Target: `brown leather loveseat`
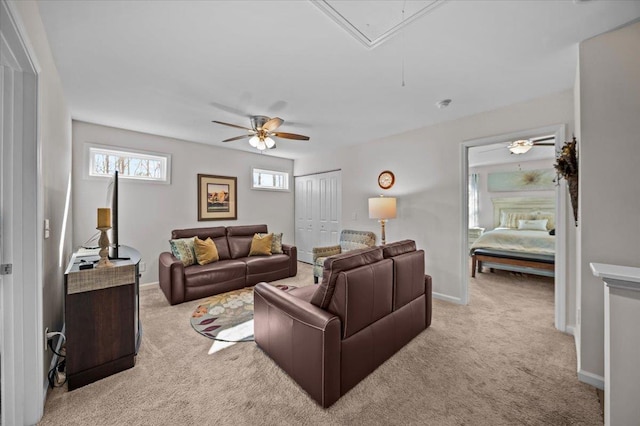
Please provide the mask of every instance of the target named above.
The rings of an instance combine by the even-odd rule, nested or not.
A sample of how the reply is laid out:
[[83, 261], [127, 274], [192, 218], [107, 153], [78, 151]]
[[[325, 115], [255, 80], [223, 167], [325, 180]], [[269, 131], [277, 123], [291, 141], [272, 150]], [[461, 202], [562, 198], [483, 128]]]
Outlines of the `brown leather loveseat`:
[[430, 276], [424, 274], [424, 250], [416, 250], [415, 241], [406, 240], [384, 246], [356, 250], [330, 257], [325, 261], [322, 283], [317, 286], [302, 287], [286, 292], [265, 283], [258, 283], [254, 290], [254, 334], [257, 345], [300, 385], [314, 400], [327, 408], [431, 324], [432, 285]]
[[259, 233], [267, 233], [267, 225], [257, 225], [180, 229], [172, 231], [171, 239], [188, 238], [196, 236], [203, 241], [210, 237], [215, 243], [219, 257], [218, 261], [204, 265], [197, 264], [186, 266], [170, 252], [162, 252], [159, 257], [159, 284], [168, 301], [172, 305], [250, 286], [262, 281], [272, 281], [297, 275], [297, 250], [295, 246], [282, 244], [283, 254], [274, 254], [270, 256], [248, 256], [254, 234]]

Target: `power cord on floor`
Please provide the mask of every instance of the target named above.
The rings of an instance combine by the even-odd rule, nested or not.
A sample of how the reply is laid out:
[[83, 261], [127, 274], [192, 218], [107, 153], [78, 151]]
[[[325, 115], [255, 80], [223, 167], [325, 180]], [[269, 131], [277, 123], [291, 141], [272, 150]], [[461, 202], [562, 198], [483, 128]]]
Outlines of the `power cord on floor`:
[[[63, 345], [66, 339], [63, 333], [57, 332], [47, 333], [47, 344], [54, 354], [58, 356], [59, 358], [55, 366], [50, 369], [48, 373], [48, 381], [51, 388], [60, 387], [66, 383], [66, 376], [65, 372], [66, 364], [66, 350]], [[56, 336], [60, 336], [63, 340], [60, 353], [55, 350], [53, 344], [53, 338]]]

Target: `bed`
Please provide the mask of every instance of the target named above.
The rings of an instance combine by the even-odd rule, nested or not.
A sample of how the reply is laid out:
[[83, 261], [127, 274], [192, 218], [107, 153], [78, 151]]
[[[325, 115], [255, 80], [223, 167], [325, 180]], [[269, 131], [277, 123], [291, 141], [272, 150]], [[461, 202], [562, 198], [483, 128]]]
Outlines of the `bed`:
[[475, 277], [476, 272], [482, 273], [484, 267], [489, 267], [491, 271], [498, 269], [553, 277], [555, 268], [555, 235], [550, 235], [550, 231], [555, 228], [555, 204], [553, 198], [511, 198], [492, 198], [494, 209], [494, 229], [484, 233], [471, 245], [470, 254], [472, 261], [471, 277]]

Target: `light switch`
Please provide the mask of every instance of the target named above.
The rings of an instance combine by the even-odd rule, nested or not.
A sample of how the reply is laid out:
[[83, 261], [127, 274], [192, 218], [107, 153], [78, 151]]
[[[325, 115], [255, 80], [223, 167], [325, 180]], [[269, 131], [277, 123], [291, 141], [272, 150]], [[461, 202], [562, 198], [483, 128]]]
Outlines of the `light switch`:
[[50, 223], [49, 219], [45, 219], [44, 222], [44, 239], [48, 239], [50, 236]]

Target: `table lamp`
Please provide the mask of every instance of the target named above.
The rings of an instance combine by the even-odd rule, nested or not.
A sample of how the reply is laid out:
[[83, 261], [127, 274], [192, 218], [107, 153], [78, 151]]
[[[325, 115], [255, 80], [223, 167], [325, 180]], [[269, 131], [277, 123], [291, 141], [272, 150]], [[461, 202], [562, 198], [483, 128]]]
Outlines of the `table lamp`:
[[385, 197], [382, 195], [379, 197], [369, 198], [368, 202], [369, 210], [369, 219], [378, 219], [381, 224], [381, 241], [382, 245], [386, 245], [385, 226], [387, 220], [396, 217], [396, 198], [390, 197]]

